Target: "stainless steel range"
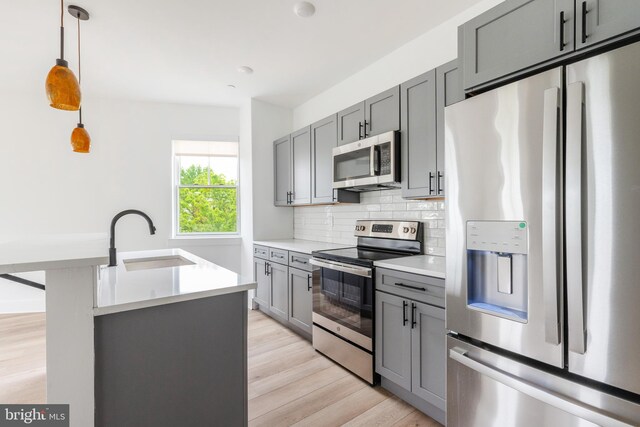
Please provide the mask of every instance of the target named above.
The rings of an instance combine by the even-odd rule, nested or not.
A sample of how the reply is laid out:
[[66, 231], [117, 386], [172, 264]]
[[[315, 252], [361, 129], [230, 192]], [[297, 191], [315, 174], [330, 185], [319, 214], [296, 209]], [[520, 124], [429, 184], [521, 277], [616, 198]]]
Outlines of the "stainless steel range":
[[376, 261], [414, 255], [422, 252], [423, 240], [422, 223], [415, 221], [360, 220], [356, 222], [354, 235], [359, 239], [356, 247], [333, 250], [312, 252], [311, 264], [317, 267], [313, 273], [313, 347], [373, 385], [376, 381], [374, 370], [373, 342], [375, 279], [374, 262]]

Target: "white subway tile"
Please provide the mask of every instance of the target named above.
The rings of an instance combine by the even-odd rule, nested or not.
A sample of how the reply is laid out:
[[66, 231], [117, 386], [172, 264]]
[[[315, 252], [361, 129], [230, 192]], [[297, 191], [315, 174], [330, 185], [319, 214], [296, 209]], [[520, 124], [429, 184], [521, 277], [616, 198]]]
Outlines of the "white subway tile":
[[405, 211], [406, 209], [406, 203], [392, 203], [390, 204], [381, 204], [381, 210], [384, 211]]
[[420, 213], [415, 211], [394, 211], [392, 217], [394, 219], [399, 219], [416, 220], [420, 219]]

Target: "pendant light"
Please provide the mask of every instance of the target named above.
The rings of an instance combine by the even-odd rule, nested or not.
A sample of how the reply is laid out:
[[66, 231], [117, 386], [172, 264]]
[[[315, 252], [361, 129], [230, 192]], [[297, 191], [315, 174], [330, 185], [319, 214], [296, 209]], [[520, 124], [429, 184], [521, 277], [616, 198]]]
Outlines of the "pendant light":
[[[74, 152], [81, 153], [89, 153], [90, 149], [91, 139], [82, 122], [82, 108], [79, 108], [79, 122], [76, 128], [72, 131], [71, 138], [71, 144]], [[77, 18], [77, 33], [78, 41], [77, 39], [78, 53], [78, 83], [80, 86], [81, 80], [81, 67], [80, 20], [89, 20], [89, 15], [87, 11], [77, 6], [71, 5], [68, 8], [69, 13], [73, 16]]]
[[45, 85], [47, 94], [51, 107], [58, 109], [76, 111], [80, 108], [81, 100], [81, 94], [79, 84], [74, 74], [68, 67], [68, 63], [64, 59], [64, 13], [63, 0], [60, 1], [61, 9], [60, 46], [60, 58], [56, 60], [56, 65], [50, 71], [47, 76]]

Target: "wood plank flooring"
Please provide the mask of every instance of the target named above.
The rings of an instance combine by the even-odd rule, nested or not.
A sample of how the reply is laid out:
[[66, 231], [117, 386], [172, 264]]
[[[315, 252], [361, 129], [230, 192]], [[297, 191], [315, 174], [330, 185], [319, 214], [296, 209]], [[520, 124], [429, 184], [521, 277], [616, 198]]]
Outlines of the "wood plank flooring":
[[[436, 427], [441, 425], [381, 388], [373, 388], [350, 373], [315, 351], [307, 341], [258, 311], [250, 311], [248, 324], [249, 386], [249, 426], [256, 426], [383, 426], [404, 427], [415, 426]], [[0, 315], [0, 403], [44, 403], [46, 398], [45, 345], [45, 317], [43, 313]]]

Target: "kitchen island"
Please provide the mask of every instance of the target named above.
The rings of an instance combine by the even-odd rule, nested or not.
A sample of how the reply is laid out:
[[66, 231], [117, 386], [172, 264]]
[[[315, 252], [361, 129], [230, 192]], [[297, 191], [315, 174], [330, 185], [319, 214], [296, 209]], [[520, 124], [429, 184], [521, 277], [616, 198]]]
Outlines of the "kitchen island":
[[179, 249], [119, 253], [117, 267], [107, 267], [107, 235], [58, 236], [0, 243], [0, 274], [46, 270], [47, 360], [47, 402], [70, 404], [70, 426], [179, 425], [211, 425], [211, 417], [227, 425], [247, 425], [246, 346], [247, 291], [255, 288], [255, 282]]

